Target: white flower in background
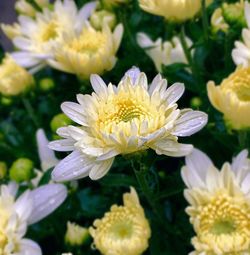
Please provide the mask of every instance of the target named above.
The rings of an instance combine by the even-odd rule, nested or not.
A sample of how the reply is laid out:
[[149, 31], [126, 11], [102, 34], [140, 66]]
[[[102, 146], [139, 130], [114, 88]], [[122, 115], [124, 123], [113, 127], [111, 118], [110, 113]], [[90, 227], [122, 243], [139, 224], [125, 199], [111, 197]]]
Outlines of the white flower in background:
[[11, 40], [16, 37], [21, 35], [20, 25], [17, 23], [15, 23], [11, 25], [1, 23], [0, 26], [5, 35]]
[[[148, 56], [152, 59], [156, 67], [157, 71], [162, 72], [162, 65], [170, 65], [176, 63], [183, 63], [187, 64], [188, 62], [185, 55], [180, 39], [177, 37], [173, 37], [171, 41], [167, 41], [163, 42], [161, 37], [156, 40], [157, 41], [152, 41], [150, 37], [144, 33], [138, 33], [137, 36], [137, 42], [141, 48], [143, 48]], [[187, 36], [185, 39], [188, 47], [190, 48], [192, 46], [192, 42]]]
[[25, 0], [18, 0], [17, 2], [16, 0], [15, 7], [16, 11], [20, 14], [28, 16], [33, 17], [36, 15], [36, 9], [31, 5], [33, 4], [31, 4]]
[[56, 181], [63, 181], [81, 178], [88, 176], [94, 180], [98, 179], [104, 176], [111, 167], [116, 155], [123, 154], [128, 154], [149, 149], [155, 150], [157, 154], [162, 154], [177, 157], [189, 154], [194, 147], [189, 144], [184, 144], [178, 143], [178, 136], [184, 137], [189, 136], [197, 132], [204, 127], [207, 122], [207, 115], [202, 112], [189, 109], [179, 110], [177, 102], [184, 92], [184, 84], [176, 83], [167, 89], [167, 81], [158, 74], [149, 87], [145, 73], [141, 73], [138, 68], [133, 68], [128, 71], [120, 82], [118, 86], [115, 86], [110, 83], [108, 87], [98, 75], [92, 75], [90, 81], [95, 92], [90, 95], [77, 95], [78, 103], [68, 102], [63, 103], [61, 107], [65, 114], [80, 126], [69, 126], [57, 129], [57, 134], [64, 138], [63, 140], [54, 141], [49, 144], [50, 148], [59, 151], [74, 151], [58, 164], [52, 172], [52, 178]]
[[0, 255], [19, 255], [41, 255], [42, 253], [40, 247], [34, 241], [24, 238], [28, 225], [39, 221], [54, 211], [65, 199], [67, 195], [67, 191], [64, 185], [58, 184], [50, 184], [42, 186], [32, 191], [26, 190], [16, 201], [15, 199], [18, 188], [17, 184], [12, 182], [8, 185], [1, 185], [0, 190]]
[[195, 148], [192, 153], [186, 157], [186, 165], [182, 170], [182, 177], [188, 189], [185, 190], [184, 195], [190, 205], [186, 210], [190, 217], [190, 220], [197, 235], [191, 240], [196, 250], [189, 255], [207, 255], [230, 254], [249, 254], [250, 246], [250, 160], [247, 158], [248, 152], [244, 150], [234, 158], [232, 164], [225, 163], [220, 171], [215, 167], [211, 161], [205, 154]]
[[39, 129], [36, 133], [36, 140], [38, 149], [38, 153], [40, 161], [41, 170], [35, 169], [36, 177], [31, 180], [32, 183], [34, 187], [37, 187], [39, 182], [46, 171], [55, 166], [59, 161], [56, 157], [54, 151], [48, 148], [49, 141], [48, 140], [43, 129]]
[[123, 34], [123, 28], [122, 24], [118, 24], [112, 32], [108, 24], [104, 22], [101, 30], [96, 30], [86, 21], [82, 30], [78, 33], [73, 33], [70, 31], [64, 35], [62, 40], [55, 45], [54, 50], [54, 58], [48, 61], [49, 64], [56, 69], [75, 74], [82, 79], [88, 79], [92, 73], [102, 74], [105, 71], [111, 70], [117, 62], [116, 54], [119, 48]]
[[233, 60], [236, 65], [240, 65], [244, 67], [250, 67], [250, 4], [247, 2], [245, 2], [245, 16], [248, 28], [244, 28], [242, 31], [242, 38], [243, 42], [239, 41], [236, 41], [235, 43], [235, 47], [232, 52], [232, 56]]
[[13, 42], [18, 51], [11, 54], [17, 62], [17, 63], [24, 67], [38, 70], [47, 64], [48, 59], [53, 58], [53, 46], [62, 39], [63, 33], [70, 31], [81, 31], [85, 20], [90, 16], [96, 5], [96, 2], [91, 2], [83, 6], [81, 10], [78, 11], [75, 2], [71, 0], [56, 0], [52, 9], [47, 8], [43, 8], [42, 12], [37, 12], [35, 18], [33, 19], [27, 16], [19, 16], [18, 20], [20, 27], [21, 34], [13, 39]]

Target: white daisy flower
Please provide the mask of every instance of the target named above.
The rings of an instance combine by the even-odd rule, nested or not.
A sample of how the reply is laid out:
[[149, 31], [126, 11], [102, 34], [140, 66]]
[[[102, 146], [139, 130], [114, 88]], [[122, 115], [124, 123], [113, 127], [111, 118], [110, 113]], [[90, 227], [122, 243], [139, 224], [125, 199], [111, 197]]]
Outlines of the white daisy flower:
[[149, 149], [155, 150], [157, 154], [162, 154], [177, 157], [183, 156], [189, 154], [194, 147], [189, 144], [184, 144], [178, 143], [178, 136], [184, 137], [189, 136], [197, 132], [207, 124], [207, 115], [202, 112], [189, 109], [179, 110], [176, 103], [184, 92], [184, 85], [179, 83], [173, 85], [167, 89], [167, 81], [159, 75], [155, 78], [150, 86], [148, 86], [147, 76], [136, 68], [132, 68], [125, 75], [117, 87], [111, 84], [107, 86], [101, 78], [97, 75], [91, 75], [91, 83], [95, 92], [90, 95], [77, 95], [78, 103], [67, 102], [63, 103], [61, 107], [65, 114], [80, 126], [69, 126], [58, 129], [57, 133], [65, 139], [54, 141], [50, 143], [49, 148], [59, 151], [74, 151], [58, 164], [52, 172], [52, 178], [56, 181], [63, 181], [82, 178], [88, 176], [94, 180], [98, 179], [104, 176], [111, 167], [116, 155], [123, 154], [128, 154]]
[[0, 190], [0, 254], [5, 255], [41, 255], [41, 249], [34, 241], [24, 238], [28, 225], [39, 221], [54, 211], [65, 199], [67, 195], [67, 191], [64, 185], [58, 184], [50, 184], [42, 186], [32, 191], [26, 190], [16, 201], [15, 199], [18, 188], [17, 183], [12, 182], [8, 185], [1, 185]]

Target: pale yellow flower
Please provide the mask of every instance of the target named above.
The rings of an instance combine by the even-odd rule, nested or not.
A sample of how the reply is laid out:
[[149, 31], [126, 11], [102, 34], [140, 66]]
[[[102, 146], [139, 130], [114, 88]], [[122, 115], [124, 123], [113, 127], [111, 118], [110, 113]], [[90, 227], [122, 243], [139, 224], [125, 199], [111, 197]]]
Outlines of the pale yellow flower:
[[210, 81], [207, 86], [208, 96], [210, 101], [214, 107], [218, 110], [223, 113], [225, 121], [234, 129], [238, 130], [250, 127], [250, 118], [246, 117], [250, 115], [250, 68], [239, 68], [227, 78], [223, 80], [220, 86], [215, 86], [214, 82]]
[[74, 223], [68, 222], [67, 223], [67, 230], [65, 236], [65, 241], [66, 243], [71, 245], [72, 246], [79, 246], [81, 245], [88, 240], [89, 236], [89, 232], [87, 228], [81, 227], [81, 226]]
[[178, 136], [189, 136], [200, 130], [207, 122], [207, 115], [202, 112], [189, 109], [179, 110], [176, 102], [182, 95], [184, 91], [184, 85], [179, 83], [173, 85], [167, 89], [167, 81], [159, 75], [155, 78], [150, 86], [148, 86], [147, 76], [136, 68], [132, 68], [125, 75], [117, 87], [111, 84], [107, 86], [99, 76], [95, 75], [91, 75], [91, 82], [95, 92], [91, 95], [78, 95], [77, 99], [79, 103], [66, 102], [62, 104], [62, 108], [65, 114], [81, 126], [69, 126], [58, 129], [57, 133], [65, 139], [51, 142], [49, 147], [55, 150], [62, 151], [74, 151], [58, 164], [53, 171], [52, 178], [57, 181], [61, 181], [82, 178], [89, 175], [91, 179], [98, 179], [104, 176], [111, 167], [116, 155], [122, 154], [123, 155], [146, 150], [150, 148], [156, 151], [157, 154], [162, 154], [177, 157], [189, 154], [193, 147], [192, 145], [178, 143]]
[[220, 171], [214, 166], [209, 158], [205, 154], [198, 150], [194, 150], [193, 153], [186, 157], [186, 165], [182, 170], [182, 176], [184, 181], [188, 188], [184, 194], [190, 205], [186, 210], [190, 218], [190, 222], [193, 224], [196, 235], [191, 241], [196, 250], [189, 255], [230, 255], [234, 254], [241, 255], [246, 255], [250, 254], [250, 167], [247, 150], [242, 151], [233, 161], [231, 165], [229, 163], [225, 163]]
[[82, 79], [88, 79], [92, 73], [102, 74], [105, 71], [111, 70], [114, 66], [117, 60], [116, 53], [120, 45], [123, 33], [123, 26], [120, 24], [116, 27], [113, 33], [111, 31], [108, 25], [105, 22], [101, 31], [95, 29], [88, 23], [86, 23], [82, 31], [78, 34], [73, 33], [69, 33], [64, 35], [64, 39], [55, 45], [54, 52], [54, 58], [48, 61], [51, 66], [62, 71], [76, 74], [76, 75]]
[[34, 68], [34, 70], [38, 70], [47, 65], [48, 59], [53, 58], [54, 51], [53, 50], [55, 45], [58, 41], [62, 40], [63, 34], [69, 31], [81, 31], [84, 23], [92, 13], [96, 6], [96, 2], [92, 2], [85, 4], [79, 11], [74, 1], [70, 0], [56, 0], [51, 8], [43, 8], [41, 12], [37, 12], [34, 18], [22, 15], [18, 17], [18, 23], [20, 27], [21, 34], [13, 38], [13, 42], [18, 51], [11, 54], [18, 64], [27, 68]]
[[90, 233], [94, 240], [94, 244], [97, 249], [104, 255], [139, 255], [143, 253], [148, 247], [148, 240], [151, 236], [151, 232], [150, 227], [148, 221], [145, 216], [144, 211], [140, 204], [138, 196], [134, 188], [131, 189], [130, 193], [125, 193], [123, 197], [124, 206], [112, 205], [110, 212], [105, 213], [104, 217], [101, 219], [95, 220], [93, 224], [94, 226], [90, 228]]
[[[163, 16], [165, 19], [179, 22], [183, 22], [184, 21], [192, 18], [201, 11], [201, 0], [139, 0], [140, 7], [145, 11], [155, 15]], [[208, 5], [213, 1], [211, 0], [207, 0], [206, 3]]]
[[26, 91], [34, 85], [34, 81], [33, 76], [15, 62], [11, 57], [7, 55], [4, 59], [0, 65], [0, 94], [4, 95], [5, 96], [15, 96], [20, 94]]

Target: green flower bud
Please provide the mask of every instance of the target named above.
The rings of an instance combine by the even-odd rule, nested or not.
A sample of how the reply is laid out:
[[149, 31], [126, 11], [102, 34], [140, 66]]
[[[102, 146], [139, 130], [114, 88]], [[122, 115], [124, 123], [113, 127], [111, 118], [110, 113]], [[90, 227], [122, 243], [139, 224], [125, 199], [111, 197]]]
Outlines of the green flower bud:
[[114, 13], [104, 10], [99, 11], [95, 12], [91, 15], [90, 20], [91, 24], [94, 28], [98, 30], [102, 29], [104, 23], [106, 23], [112, 30], [115, 27], [116, 23], [116, 17]]
[[228, 24], [233, 25], [237, 25], [242, 26], [240, 27], [246, 26], [246, 22], [244, 12], [244, 2], [240, 2], [242, 3], [229, 4], [225, 3], [222, 6], [222, 12], [225, 20]]
[[43, 78], [45, 79], [41, 79], [39, 82], [39, 87], [42, 91], [46, 92], [51, 90], [55, 87], [55, 83], [54, 83], [53, 79], [49, 78]]
[[65, 243], [70, 245], [73, 246], [79, 246], [88, 243], [90, 236], [88, 229], [80, 226], [74, 223], [68, 222], [67, 225], [67, 230], [65, 236]]
[[5, 106], [10, 106], [12, 104], [13, 100], [11, 98], [7, 97], [1, 97], [1, 104]]
[[19, 158], [13, 163], [10, 169], [9, 176], [10, 174], [10, 179], [19, 183], [21, 182], [30, 180], [33, 176], [33, 163], [30, 159], [24, 158]]
[[7, 166], [5, 162], [1, 161], [0, 162], [0, 180], [4, 178], [6, 176], [7, 170]]
[[72, 122], [65, 114], [61, 113], [62, 114], [55, 115], [51, 121], [50, 124], [51, 130], [55, 133], [58, 128], [72, 124]]
[[190, 102], [191, 107], [194, 108], [200, 108], [202, 104], [202, 100], [198, 97], [193, 97]]

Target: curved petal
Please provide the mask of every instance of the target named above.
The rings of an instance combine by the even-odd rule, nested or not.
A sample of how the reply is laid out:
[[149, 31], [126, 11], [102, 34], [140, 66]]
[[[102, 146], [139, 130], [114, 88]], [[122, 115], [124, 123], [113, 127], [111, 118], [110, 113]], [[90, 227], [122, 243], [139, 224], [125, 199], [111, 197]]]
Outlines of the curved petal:
[[16, 252], [15, 255], [42, 255], [42, 253], [41, 249], [37, 243], [31, 240], [27, 239], [22, 239], [20, 243], [20, 250], [17, 254]]
[[103, 161], [97, 162], [99, 163], [95, 165], [91, 170], [89, 174], [89, 177], [93, 180], [97, 180], [103, 177], [110, 169], [113, 163], [114, 159], [115, 158], [113, 158]]
[[203, 112], [199, 111], [188, 111], [179, 117], [179, 118], [175, 123], [174, 133], [173, 131], [172, 134], [172, 135], [185, 137], [183, 136], [189, 136], [199, 131], [207, 124], [208, 118], [207, 114]]
[[60, 181], [58, 182], [81, 178], [87, 176], [88, 176], [90, 170], [94, 167], [95, 163], [95, 158], [89, 157], [83, 154], [78, 151], [73, 151], [73, 152], [61, 161], [59, 163], [55, 168], [52, 173], [52, 179], [55, 181]]
[[31, 224], [36, 223], [50, 214], [63, 203], [67, 196], [67, 190], [65, 186], [61, 184], [48, 184], [46, 185], [40, 186], [40, 187], [32, 191], [31, 191], [30, 195], [33, 201], [33, 210], [31, 215], [28, 220], [28, 223]]

